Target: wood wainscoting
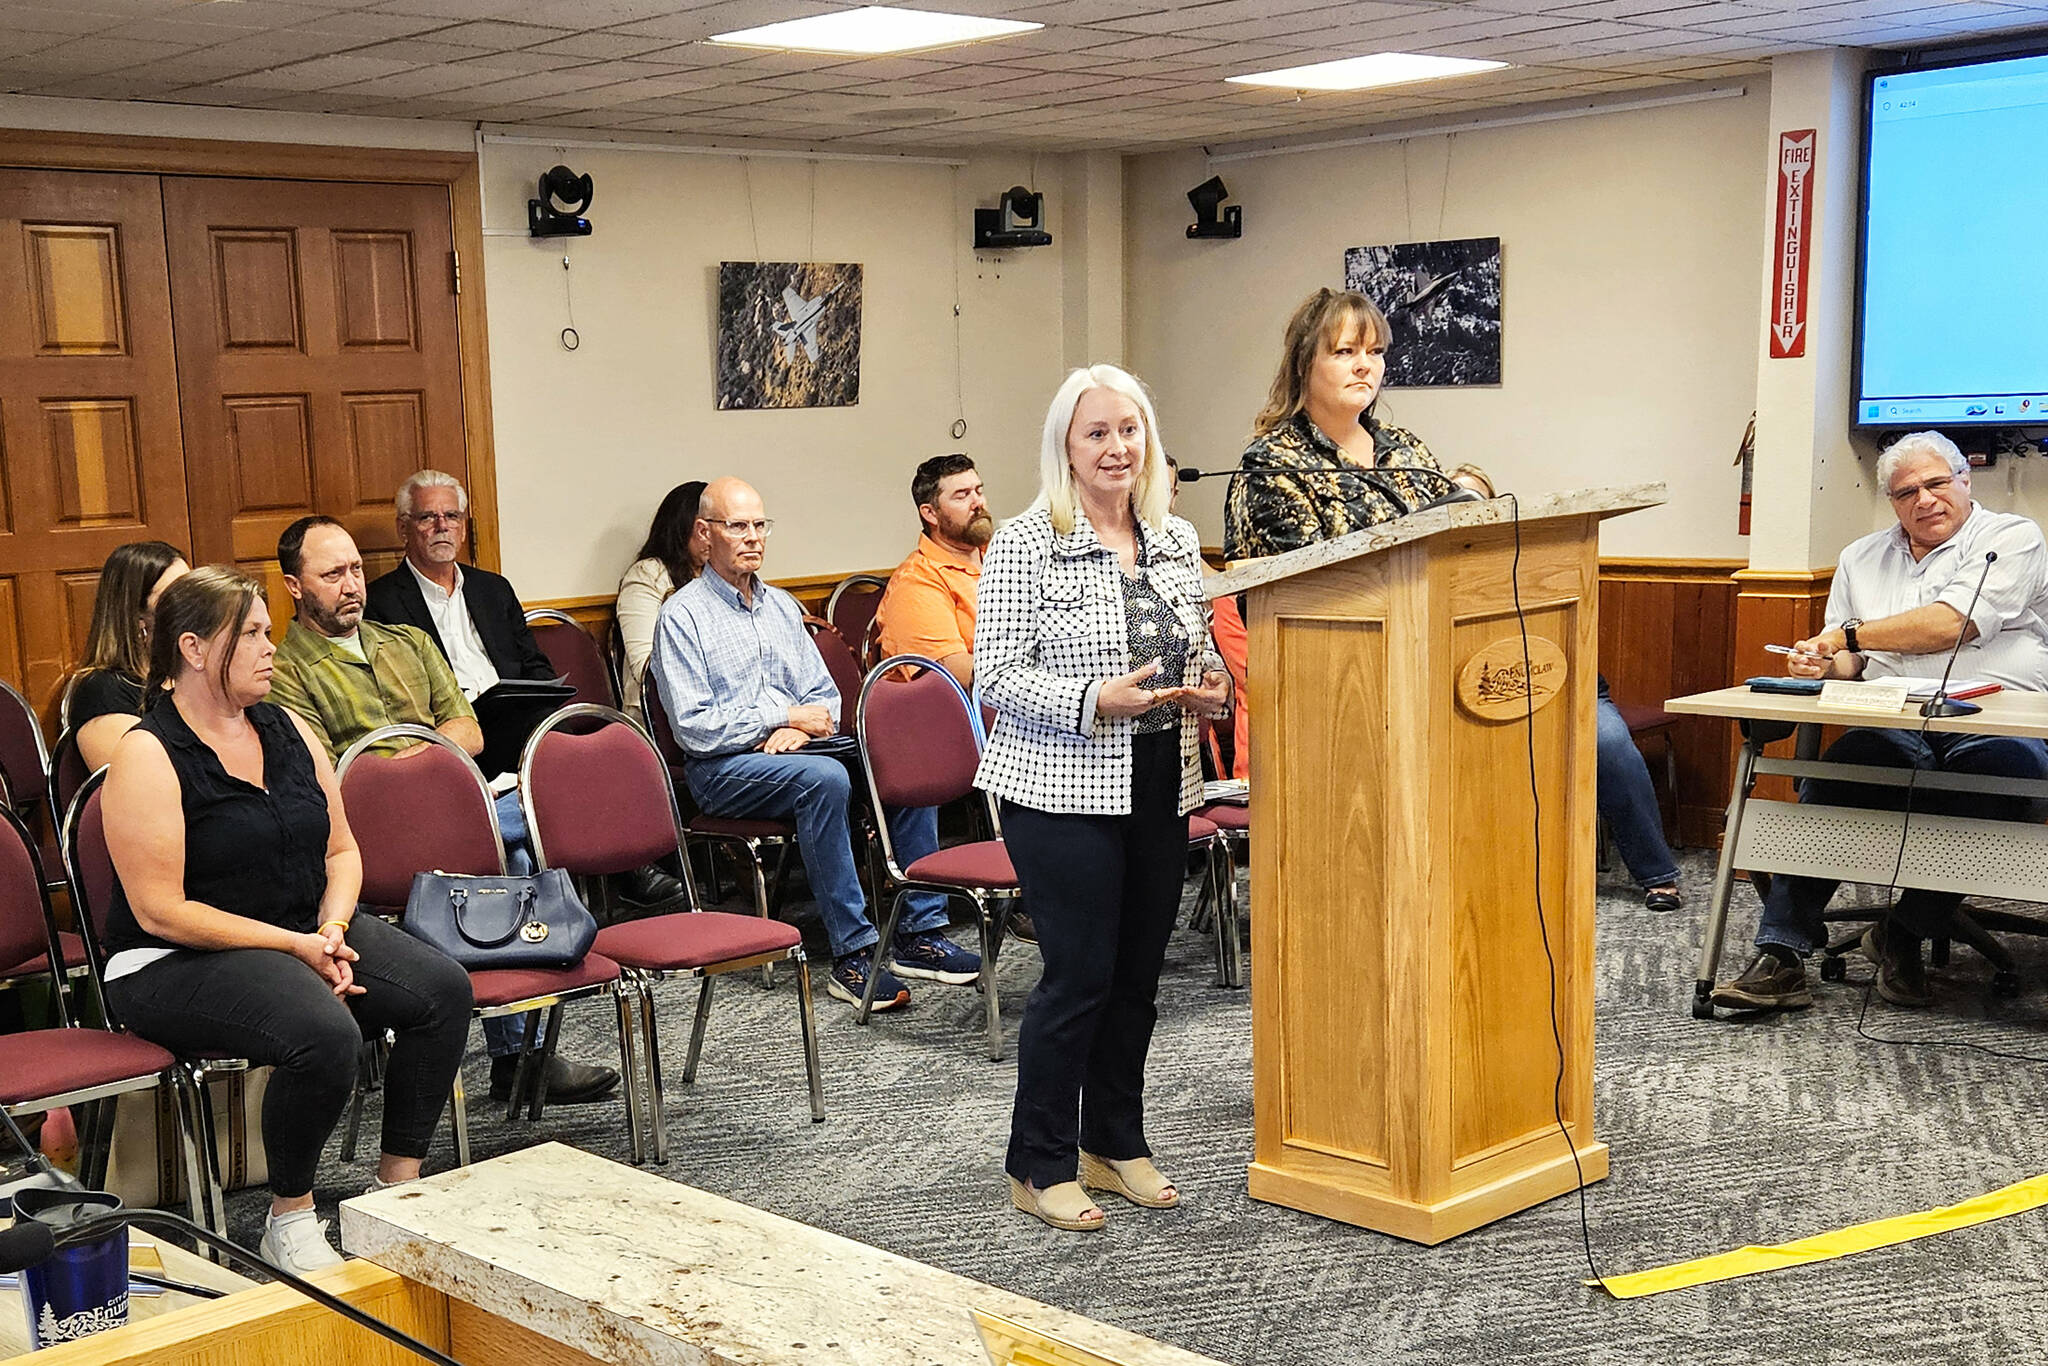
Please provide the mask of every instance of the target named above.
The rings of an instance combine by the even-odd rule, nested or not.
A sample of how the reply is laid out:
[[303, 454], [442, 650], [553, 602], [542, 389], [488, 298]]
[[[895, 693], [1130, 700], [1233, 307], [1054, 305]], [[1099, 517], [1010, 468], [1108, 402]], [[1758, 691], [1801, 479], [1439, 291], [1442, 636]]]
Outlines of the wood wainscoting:
[[[1787, 644], [1810, 637], [1825, 626], [1825, 610], [1831, 590], [1834, 567], [1820, 569], [1781, 571], [1744, 569], [1737, 573], [1736, 627], [1733, 645], [1731, 682], [1756, 675], [1782, 675], [1786, 662], [1763, 649], [1769, 643]], [[1759, 777], [1754, 796], [1787, 802], [1796, 799], [1792, 780], [1782, 777]], [[1766, 751], [1780, 757], [1790, 757], [1793, 741], [1785, 740]], [[1839, 727], [1822, 727], [1822, 744], [1830, 743], [1841, 734]], [[1731, 747], [1736, 739], [1730, 726]]]
[[[523, 604], [528, 610], [549, 609], [561, 611], [573, 618], [602, 644], [608, 640], [614, 615], [616, 594], [599, 594], [553, 599], [530, 600]], [[789, 592], [798, 599], [807, 613], [823, 617], [826, 601], [837, 584], [856, 573], [873, 574], [886, 579], [893, 571], [893, 567], [883, 569], [769, 579], [770, 584]]]
[[[1745, 571], [1745, 561], [1602, 557], [1600, 564], [1600, 666], [1617, 701], [1644, 704], [1729, 685], [1738, 675], [1734, 671], [1737, 618], [1738, 571]], [[1687, 847], [1717, 847], [1722, 830], [1736, 741], [1730, 724], [1714, 718], [1683, 717], [1674, 729], [1677, 758], [1676, 842]]]

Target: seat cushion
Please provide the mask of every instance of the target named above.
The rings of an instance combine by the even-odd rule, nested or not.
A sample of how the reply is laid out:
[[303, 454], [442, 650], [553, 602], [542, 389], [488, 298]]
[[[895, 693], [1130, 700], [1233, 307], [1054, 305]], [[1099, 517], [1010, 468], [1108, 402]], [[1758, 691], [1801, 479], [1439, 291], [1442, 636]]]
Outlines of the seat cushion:
[[1198, 813], [1188, 816], [1188, 838], [1191, 845], [1215, 838], [1218, 833], [1217, 823]]
[[1678, 717], [1659, 706], [1639, 704], [1615, 703], [1617, 708], [1632, 735], [1652, 731], [1676, 724]]
[[0, 1103], [11, 1105], [160, 1073], [174, 1065], [174, 1057], [165, 1049], [132, 1035], [87, 1028], [57, 1028], [0, 1036]]
[[596, 949], [625, 966], [656, 971], [697, 968], [771, 952], [786, 951], [802, 942], [799, 931], [794, 926], [756, 916], [717, 912], [680, 912], [623, 922], [599, 930]]
[[1208, 820], [1224, 831], [1249, 831], [1249, 808], [1241, 804], [1219, 802], [1198, 808], [1195, 814]]
[[475, 1004], [479, 1007], [498, 1006], [543, 996], [606, 984], [617, 980], [620, 975], [620, 964], [598, 952], [591, 952], [576, 966], [559, 970], [487, 970], [470, 972]]
[[[18, 963], [0, 967], [0, 979], [46, 973], [49, 969], [46, 950]], [[67, 968], [81, 968], [85, 962], [85, 951], [81, 938], [70, 932], [60, 931], [58, 936], [60, 950]]]
[[911, 879], [955, 886], [976, 886], [1010, 888], [1018, 886], [1018, 880], [1002, 841], [978, 841], [944, 848], [917, 860], [905, 871]]

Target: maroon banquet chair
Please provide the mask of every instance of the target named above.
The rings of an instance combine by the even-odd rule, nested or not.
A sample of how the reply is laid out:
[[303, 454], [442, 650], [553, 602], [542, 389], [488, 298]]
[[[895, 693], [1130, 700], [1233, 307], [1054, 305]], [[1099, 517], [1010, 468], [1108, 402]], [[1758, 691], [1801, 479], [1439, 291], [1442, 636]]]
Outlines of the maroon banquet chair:
[[[59, 812], [68, 811], [78, 790], [89, 776], [77, 748], [75, 732], [67, 729], [51, 752], [50, 790], [53, 809]], [[18, 962], [9, 962], [0, 954], [0, 989], [9, 989], [44, 979], [51, 969], [47, 946], [38, 943], [30, 957]], [[63, 970], [73, 982], [90, 977], [86, 948], [78, 933], [59, 930], [57, 937]], [[69, 887], [68, 879], [59, 878], [55, 885]]]
[[[864, 666], [870, 663], [875, 652], [873, 645], [873, 627], [880, 604], [889, 582], [888, 577], [870, 574], [854, 574], [836, 584], [827, 600], [824, 615]], [[842, 692], [842, 698], [851, 698], [857, 694]]]
[[618, 707], [623, 689], [606, 650], [566, 612], [546, 608], [526, 611], [525, 621], [557, 674], [576, 690], [572, 701]]
[[[643, 708], [648, 732], [671, 776], [671, 787], [684, 814], [683, 825], [686, 845], [693, 842], [704, 847], [713, 900], [722, 899], [715, 858], [719, 847], [746, 858], [752, 872], [756, 913], [769, 920], [780, 903], [789, 856], [796, 844], [796, 825], [790, 820], [714, 816], [697, 809], [689, 794], [685, 773], [687, 757], [674, 738], [651, 667], [643, 673]], [[765, 854], [772, 849], [776, 856], [772, 893]], [[764, 972], [764, 980], [772, 984], [772, 972]]]
[[[869, 672], [861, 690], [858, 713], [862, 761], [874, 809], [936, 807], [977, 794], [973, 784], [983, 741], [974, 706], [956, 680], [936, 660], [901, 654], [882, 661]], [[1005, 924], [1021, 897], [1020, 885], [1002, 841], [992, 800], [979, 793], [996, 838], [949, 846], [901, 867], [885, 821], [877, 821], [885, 868], [896, 889], [881, 927], [875, 956], [877, 968], [893, 939], [905, 894], [928, 891], [969, 900], [975, 908], [980, 931], [986, 1040], [991, 1059], [1003, 1057], [1004, 1042], [994, 968]], [[858, 1018], [866, 1023], [880, 973], [871, 973]], [[907, 682], [891, 679], [899, 668], [912, 672]]]
[[861, 666], [848, 640], [828, 621], [805, 614], [804, 624], [826, 666], [841, 699], [841, 717], [837, 733], [848, 737], [856, 736], [855, 712], [863, 680]]
[[[57, 1027], [0, 1035], [0, 1108], [11, 1118], [79, 1106], [83, 1183], [92, 1188], [103, 1187], [112, 1135], [113, 1099], [129, 1092], [165, 1088], [175, 1097], [191, 1214], [194, 1220], [219, 1231], [206, 1203], [206, 1184], [199, 1178], [189, 1096], [178, 1060], [167, 1050], [115, 1028], [99, 1029], [75, 1025], [67, 1003], [64, 979], [52, 973], [49, 978]], [[50, 962], [58, 936], [34, 837], [13, 812], [3, 812], [0, 821], [0, 960]], [[97, 991], [100, 985], [89, 939], [80, 955]]]
[[[100, 789], [107, 782], [104, 768], [86, 779], [63, 816], [63, 856], [88, 970], [108, 1028], [122, 1028], [107, 1000], [100, 947], [106, 933], [106, 914], [115, 899], [115, 861], [106, 849], [106, 822], [100, 810]], [[196, 1222], [218, 1233], [227, 1232], [227, 1197], [221, 1188], [221, 1163], [213, 1139], [213, 1100], [206, 1087], [213, 1077], [249, 1070], [248, 1060], [224, 1054], [183, 1057], [157, 1049], [171, 1059], [180, 1128], [184, 1131], [184, 1180]], [[0, 1058], [0, 1078], [9, 1070]]]
[[[489, 786], [469, 755], [440, 732], [418, 725], [393, 725], [370, 732], [348, 747], [335, 766], [346, 813], [359, 847], [363, 871], [362, 903], [396, 916], [404, 910], [414, 875], [423, 871], [500, 876], [506, 871], [496, 809]], [[614, 996], [621, 1064], [627, 1080], [629, 1138], [638, 1145], [639, 1133], [630, 1006], [626, 994], [618, 990], [620, 966], [600, 953], [590, 953], [578, 964], [558, 970], [474, 970], [469, 973], [478, 1020], [548, 1011], [545, 1042], [537, 1051], [529, 1030], [515, 1077], [506, 1120], [515, 1119], [537, 1065], [543, 1073], [554, 1049], [564, 1006], [570, 1001]], [[459, 1070], [451, 1094], [451, 1122], [459, 1165], [471, 1161], [464, 1088]], [[413, 741], [433, 746], [426, 752], [402, 758], [374, 751], [394, 741]], [[544, 1085], [533, 1084], [528, 1119], [538, 1120], [545, 1104]]]
[[[528, 741], [520, 765], [520, 791], [537, 866], [563, 868], [579, 878], [618, 873], [682, 851], [684, 831], [667, 768], [655, 744], [638, 723], [616, 709], [572, 704], [544, 721]], [[668, 1161], [663, 1086], [653, 984], [671, 977], [699, 979], [698, 1003], [682, 1080], [693, 1083], [707, 1032], [715, 977], [787, 961], [796, 966], [799, 1017], [813, 1123], [825, 1119], [809, 966], [798, 930], [782, 922], [753, 916], [701, 911], [687, 859], [682, 865], [690, 910], [623, 922], [600, 929], [594, 949], [619, 963], [626, 975], [622, 988], [638, 994], [654, 1162]], [[636, 1137], [636, 1161], [643, 1148]]]
[[[40, 824], [46, 833], [38, 839], [36, 847], [41, 864], [48, 876], [61, 867], [59, 828], [62, 813], [53, 801], [50, 781], [51, 759], [40, 721], [24, 695], [0, 679], [0, 779], [4, 779], [5, 803], [28, 824], [32, 832]], [[53, 875], [47, 886], [54, 892], [66, 886], [62, 877]]]

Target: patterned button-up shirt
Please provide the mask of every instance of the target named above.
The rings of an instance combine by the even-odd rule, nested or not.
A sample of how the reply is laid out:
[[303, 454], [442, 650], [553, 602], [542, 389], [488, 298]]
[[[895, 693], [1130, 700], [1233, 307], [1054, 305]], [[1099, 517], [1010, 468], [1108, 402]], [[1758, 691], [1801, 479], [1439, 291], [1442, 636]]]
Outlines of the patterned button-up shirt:
[[[274, 656], [271, 699], [307, 720], [334, 759], [358, 738], [388, 724], [414, 724], [433, 728], [455, 717], [475, 717], [440, 650], [425, 633], [414, 627], [363, 621], [359, 628], [360, 658], [295, 619]], [[381, 752], [402, 750], [414, 742], [397, 742]]]
[[[1376, 525], [1403, 515], [1403, 510], [1363, 478], [1342, 472], [1311, 472], [1314, 466], [1355, 463], [1302, 412], [1253, 441], [1241, 458], [1242, 471], [1303, 469], [1301, 474], [1244, 474], [1231, 480], [1225, 511], [1225, 556], [1232, 561], [1273, 555]], [[1411, 432], [1366, 416], [1362, 423], [1374, 439], [1375, 465], [1442, 468], [1424, 443]], [[1412, 507], [1419, 507], [1446, 491], [1438, 480], [1398, 473], [1382, 475]]]
[[655, 633], [652, 672], [677, 743], [689, 755], [701, 758], [742, 752], [758, 747], [774, 730], [787, 724], [788, 709], [794, 705], [826, 706], [836, 726], [842, 701], [821, 656], [804, 626], [802, 608], [790, 594], [754, 579], [752, 606], [718, 573], [709, 570], [675, 591], [662, 606]]

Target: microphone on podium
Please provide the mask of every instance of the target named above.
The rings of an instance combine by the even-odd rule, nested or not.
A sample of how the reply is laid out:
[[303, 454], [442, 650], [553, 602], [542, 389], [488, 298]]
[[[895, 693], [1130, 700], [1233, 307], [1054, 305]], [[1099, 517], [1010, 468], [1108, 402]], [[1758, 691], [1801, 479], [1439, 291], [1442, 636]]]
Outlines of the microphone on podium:
[[1941, 718], [1973, 714], [1981, 711], [1982, 707], [1976, 703], [1948, 698], [1945, 692], [1959, 652], [1965, 643], [1974, 610], [1981, 595], [1991, 566], [1998, 558], [1995, 551], [1986, 551], [1984, 558], [1984, 567], [1958, 630], [1957, 638], [1936, 691], [1920, 708], [1920, 714], [1927, 718]]

